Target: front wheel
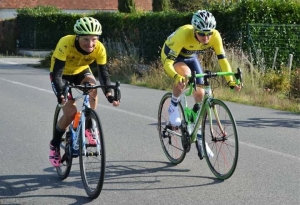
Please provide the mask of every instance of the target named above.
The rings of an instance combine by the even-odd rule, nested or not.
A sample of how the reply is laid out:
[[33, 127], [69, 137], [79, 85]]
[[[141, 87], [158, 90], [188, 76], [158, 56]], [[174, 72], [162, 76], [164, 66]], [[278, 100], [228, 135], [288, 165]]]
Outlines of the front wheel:
[[[67, 130], [63, 136], [62, 135], [62, 140], [60, 146], [61, 161], [61, 165], [58, 167], [56, 167], [56, 169], [57, 173], [62, 180], [66, 179], [68, 176], [70, 172], [72, 164], [71, 147], [71, 143], [70, 134], [69, 136]], [[63, 112], [62, 108], [57, 105], [56, 108], [54, 115], [53, 124], [53, 135], [54, 135], [57, 123], [63, 114]]]
[[93, 199], [97, 198], [101, 192], [103, 185], [105, 174], [105, 167], [106, 161], [105, 150], [105, 146], [103, 133], [100, 121], [100, 119], [95, 111], [91, 109], [88, 109], [87, 112], [85, 127], [82, 126], [80, 132], [80, 146], [79, 150], [80, 154], [79, 157], [81, 177], [86, 192], [89, 197]]
[[236, 124], [234, 118], [225, 103], [217, 99], [212, 99], [210, 102], [210, 108], [205, 110], [203, 117], [202, 132], [202, 138], [203, 136], [202, 144], [205, 158], [209, 167], [212, 172], [217, 178], [225, 180], [231, 177], [234, 172], [237, 165], [239, 149], [238, 136]]
[[[162, 148], [166, 156], [169, 160], [172, 163], [177, 164], [181, 163], [184, 159], [186, 154], [186, 150], [183, 147], [182, 142], [183, 132], [182, 126], [177, 127], [173, 127], [169, 122], [169, 120], [168, 109], [171, 102], [171, 98], [172, 94], [170, 93], [166, 93], [162, 98], [159, 105], [158, 112], [158, 122], [157, 127]], [[182, 118], [180, 119], [183, 119], [183, 111], [182, 107], [180, 103], [178, 103], [178, 108]]]

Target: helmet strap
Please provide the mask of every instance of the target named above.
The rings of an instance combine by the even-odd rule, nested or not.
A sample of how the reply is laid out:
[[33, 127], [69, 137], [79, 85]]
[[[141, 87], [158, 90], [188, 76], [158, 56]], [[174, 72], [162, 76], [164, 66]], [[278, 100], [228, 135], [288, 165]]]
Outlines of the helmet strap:
[[194, 29], [194, 36], [196, 40], [200, 43], [201, 43], [198, 39], [196, 35], [196, 31]]

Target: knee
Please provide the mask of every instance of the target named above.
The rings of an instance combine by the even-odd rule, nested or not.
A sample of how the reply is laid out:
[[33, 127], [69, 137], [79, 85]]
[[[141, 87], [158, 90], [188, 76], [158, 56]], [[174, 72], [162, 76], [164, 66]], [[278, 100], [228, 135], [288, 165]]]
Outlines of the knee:
[[97, 90], [95, 89], [89, 93], [90, 97], [90, 99], [94, 99], [94, 101], [97, 97]]
[[64, 111], [64, 116], [69, 120], [73, 120], [77, 111], [76, 107], [71, 107], [65, 110]]

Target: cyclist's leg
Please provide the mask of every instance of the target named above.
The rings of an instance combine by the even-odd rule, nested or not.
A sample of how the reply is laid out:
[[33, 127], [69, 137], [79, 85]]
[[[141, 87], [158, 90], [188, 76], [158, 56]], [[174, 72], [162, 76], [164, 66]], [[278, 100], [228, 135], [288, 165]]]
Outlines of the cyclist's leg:
[[[202, 101], [204, 94], [203, 84], [204, 84], [203, 78], [197, 78], [196, 80], [197, 88], [197, 92], [196, 90], [193, 94], [196, 104], [197, 103], [203, 102]], [[203, 70], [199, 61], [196, 55], [195, 55], [187, 62], [186, 62], [189, 67], [191, 71], [192, 72], [196, 71], [196, 74], [200, 74], [203, 73]]]
[[[76, 83], [85, 84], [83, 83], [88, 82], [93, 85], [96, 85], [96, 80], [90, 69], [86, 69], [79, 74], [76, 80]], [[86, 118], [85, 130], [85, 134], [88, 139], [89, 143], [89, 144], [96, 145], [96, 140], [94, 131], [92, 125], [92, 119], [89, 117]], [[89, 94], [90, 98], [90, 107], [94, 110], [96, 109], [98, 101], [97, 93], [97, 89], [93, 89]]]
[[[196, 81], [197, 89], [193, 94], [194, 100], [195, 98], [195, 103], [201, 103], [203, 99], [205, 92], [203, 88], [203, 84], [204, 84], [203, 78], [197, 78]], [[200, 63], [196, 55], [195, 55], [186, 62], [189, 67], [191, 70], [191, 72], [196, 72], [196, 74], [200, 74], [204, 72], [203, 71]], [[197, 135], [196, 146], [198, 153], [198, 157], [199, 155], [200, 159], [203, 159], [202, 143], [201, 126], [197, 132]]]
[[59, 148], [61, 141], [62, 137], [64, 134], [68, 126], [72, 121], [76, 112], [76, 107], [74, 103], [74, 100], [70, 100], [64, 105], [63, 110], [63, 114], [60, 119], [59, 119], [55, 128], [53, 137], [51, 141], [50, 142], [50, 146], [49, 159], [51, 164], [56, 167], [59, 167], [60, 165], [61, 158], [60, 153], [60, 148]]
[[[52, 165], [57, 167], [60, 166], [60, 158], [61, 160], [59, 145], [60, 147], [61, 140], [68, 126], [72, 121], [76, 112], [76, 107], [74, 101], [73, 99], [72, 101], [72, 97], [71, 93], [69, 93], [68, 98], [69, 98], [67, 102], [63, 107], [62, 110], [63, 114], [57, 122], [54, 132], [53, 136], [50, 142], [50, 149], [49, 158]], [[72, 78], [74, 77], [67, 76], [63, 76], [63, 80], [64, 79], [72, 83]]]
[[[173, 90], [171, 98], [171, 102], [168, 110], [169, 116], [169, 120], [173, 126], [179, 126], [181, 123], [181, 119], [180, 114], [178, 110], [178, 105], [180, 97], [180, 95], [183, 91], [185, 88], [185, 83], [178, 83], [176, 86], [174, 83], [173, 88]], [[178, 74], [182, 76], [186, 76], [190, 75], [190, 71], [189, 67], [185, 64], [184, 59], [185, 58], [179, 57], [178, 57], [173, 65], [175, 70]]]
[[[88, 68], [81, 72], [78, 76], [78, 82], [79, 84], [83, 84], [84, 82], [88, 82], [92, 84], [92, 85], [96, 85], [96, 80], [90, 69]], [[89, 93], [90, 97], [90, 105], [92, 109], [96, 109], [98, 101], [97, 93], [97, 89], [94, 89]]]

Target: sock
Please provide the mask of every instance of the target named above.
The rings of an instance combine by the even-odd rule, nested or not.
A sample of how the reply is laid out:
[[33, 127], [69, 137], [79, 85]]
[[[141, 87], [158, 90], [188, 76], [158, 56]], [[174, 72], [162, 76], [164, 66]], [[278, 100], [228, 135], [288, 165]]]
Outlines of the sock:
[[176, 107], [179, 101], [179, 97], [175, 97], [173, 93], [172, 95], [171, 102], [172, 105]]
[[56, 125], [55, 132], [53, 138], [50, 143], [51, 143], [52, 146], [59, 147], [61, 142], [62, 137], [65, 132], [66, 131], [60, 128]]

